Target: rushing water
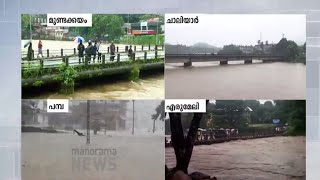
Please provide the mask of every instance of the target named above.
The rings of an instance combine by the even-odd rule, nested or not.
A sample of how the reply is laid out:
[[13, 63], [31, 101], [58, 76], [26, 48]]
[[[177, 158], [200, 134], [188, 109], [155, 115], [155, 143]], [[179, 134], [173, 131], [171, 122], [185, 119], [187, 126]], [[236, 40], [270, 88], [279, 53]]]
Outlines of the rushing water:
[[[27, 180], [51, 180], [55, 179], [64, 180], [106, 180], [104, 179], [121, 180], [127, 179], [134, 180], [148, 179], [157, 180], [164, 180], [164, 149], [163, 136], [159, 135], [123, 135], [119, 134], [95, 135], [91, 135], [90, 145], [86, 145], [86, 138], [70, 133], [55, 134], [53, 133], [22, 133], [21, 164], [22, 165], [21, 172], [22, 179]], [[84, 150], [89, 149], [91, 154], [77, 153], [73, 150]], [[101, 154], [101, 149], [105, 151]]]
[[61, 98], [74, 99], [81, 99], [85, 100], [90, 99], [164, 99], [164, 75], [159, 75], [159, 76], [143, 78], [139, 82], [125, 81], [121, 81], [117, 82], [85, 87], [77, 88], [74, 93], [70, 95], [65, 95], [57, 92], [53, 93], [45, 93], [40, 95], [32, 98], [39, 99], [57, 99]]
[[[191, 173], [197, 171], [205, 173], [211, 176], [215, 176], [220, 180], [237, 180], [242, 179], [251, 180], [292, 179], [302, 180], [306, 179], [306, 144], [305, 137], [274, 137], [270, 138], [266, 138], [250, 140], [240, 140], [217, 144], [197, 146], [194, 147], [192, 157], [189, 166], [189, 172]], [[166, 148], [166, 164], [170, 167], [175, 167], [175, 156], [173, 148]]]
[[166, 64], [165, 71], [166, 98], [186, 98], [217, 99], [305, 99], [306, 95], [306, 66], [298, 63], [284, 63], [280, 62], [272, 63], [260, 63], [256, 61], [252, 64], [241, 64], [238, 62], [232, 62], [232, 64], [226, 65], [218, 65], [218, 62], [210, 63], [193, 63], [193, 66], [185, 68], [181, 64]]

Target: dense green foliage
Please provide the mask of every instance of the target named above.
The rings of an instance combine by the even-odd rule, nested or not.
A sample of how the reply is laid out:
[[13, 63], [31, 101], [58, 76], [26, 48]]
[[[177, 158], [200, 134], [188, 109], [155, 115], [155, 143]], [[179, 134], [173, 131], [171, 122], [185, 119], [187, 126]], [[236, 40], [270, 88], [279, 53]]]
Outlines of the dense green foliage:
[[[115, 68], [123, 66], [127, 66], [132, 65], [136, 63], [140, 65], [151, 63], [164, 63], [164, 59], [163, 58], [159, 58], [159, 59], [136, 60], [135, 62], [131, 61], [124, 61], [109, 63], [104, 64], [106, 65], [100, 64], [89, 64], [88, 66], [82, 65], [76, 66], [72, 68], [79, 73], [80, 72], [88, 71], [93, 70], [97, 70], [109, 68]], [[22, 70], [22, 78], [25, 79], [34, 78], [38, 78], [45, 75], [56, 75], [60, 74], [60, 72], [59, 68], [40, 68], [40, 66], [27, 66], [26, 68]]]
[[222, 55], [226, 54], [237, 55], [241, 55], [243, 53], [240, 49], [240, 47], [232, 44], [230, 45], [225, 45], [222, 50], [221, 50], [217, 53]]
[[164, 44], [164, 39], [165, 39], [163, 34], [159, 34], [157, 38], [157, 35], [152, 35], [134, 36], [124, 36], [120, 41], [120, 43], [127, 44], [140, 44], [144, 45], [153, 44]]
[[[280, 119], [280, 125], [284, 125], [287, 123], [289, 126], [288, 135], [294, 135], [298, 134], [300, 135], [304, 135], [306, 130], [306, 121], [305, 100], [278, 100], [273, 103], [271, 101], [267, 101], [262, 104], [258, 101], [254, 100], [218, 100], [214, 103], [210, 102], [207, 106], [207, 111], [206, 115], [202, 120], [200, 126], [202, 128], [234, 128], [239, 129], [243, 132], [248, 132], [269, 131], [274, 129], [273, 119]], [[182, 113], [182, 125], [184, 129], [189, 128], [193, 114], [191, 113]], [[166, 132], [168, 133], [170, 128], [166, 124]]]
[[206, 43], [197, 43], [191, 46], [182, 45], [178, 44], [179, 45], [165, 44], [166, 54], [182, 54], [199, 53], [208, 53], [206, 54], [216, 53], [222, 49], [208, 44]]
[[76, 70], [73, 67], [69, 66], [68, 66], [64, 63], [59, 66], [59, 73], [55, 80], [57, 80], [61, 82], [61, 89], [64, 94], [72, 94], [74, 91], [75, 79], [76, 79], [78, 75]]
[[273, 54], [284, 56], [285, 60], [287, 61], [294, 62], [298, 62], [305, 63], [305, 57], [306, 47], [304, 43], [304, 45], [299, 47], [294, 41], [288, 40], [285, 38], [284, 38], [279, 41], [279, 42], [273, 49]]
[[132, 70], [130, 71], [130, 75], [129, 79], [132, 81], [136, 82], [139, 81], [140, 72], [140, 68], [138, 64], [134, 64]]
[[124, 22], [121, 16], [117, 15], [103, 15], [97, 14], [92, 16], [92, 27], [71, 27], [69, 30], [72, 32], [74, 32], [83, 37], [86, 39], [104, 38], [105, 36], [109, 40], [119, 39], [124, 33], [124, 31], [122, 28]]
[[[138, 23], [141, 21], [145, 21], [151, 18], [159, 18], [159, 23], [162, 24], [164, 23], [164, 16], [156, 14], [130, 14], [132, 15], [124, 14], [113, 15], [103, 14], [92, 14], [92, 27], [70, 27], [69, 32], [75, 36], [79, 35], [83, 37], [87, 40], [93, 40], [97, 38], [106, 40], [110, 41], [113, 40], [118, 43], [123, 35], [126, 33], [126, 29], [124, 27], [124, 23]], [[35, 31], [33, 19], [38, 17], [47, 19], [45, 14], [40, 14], [38, 15], [22, 15], [21, 18], [22, 38], [26, 39], [30, 39], [30, 25], [32, 33]], [[149, 41], [153, 40], [148, 38], [144, 39], [139, 39], [139, 38], [131, 43], [140, 42], [137, 44], [146, 44], [150, 42], [144, 42], [143, 40]], [[156, 38], [152, 43], [153, 45], [156, 41]], [[31, 22], [30, 20], [31, 17]], [[159, 27], [160, 29], [160, 24]], [[162, 42], [164, 41], [159, 41]]]
[[[124, 27], [124, 23], [139, 23], [140, 21], [144, 21], [154, 17], [159, 17], [161, 23], [163, 23], [163, 16], [150, 14], [141, 14], [127, 15], [125, 14], [119, 15], [94, 14], [92, 17], [92, 27], [71, 27], [69, 30], [74, 33], [83, 37], [87, 40], [92, 39], [90, 40], [97, 39], [102, 39], [110, 41], [115, 41], [115, 43], [119, 43], [121, 38], [123, 41], [127, 41], [127, 38], [122, 36], [126, 33], [126, 29]], [[155, 44], [156, 40], [154, 36], [154, 41], [148, 37], [140, 38], [138, 36], [136, 40], [131, 40], [131, 43], [136, 44], [146, 44], [150, 43]]]

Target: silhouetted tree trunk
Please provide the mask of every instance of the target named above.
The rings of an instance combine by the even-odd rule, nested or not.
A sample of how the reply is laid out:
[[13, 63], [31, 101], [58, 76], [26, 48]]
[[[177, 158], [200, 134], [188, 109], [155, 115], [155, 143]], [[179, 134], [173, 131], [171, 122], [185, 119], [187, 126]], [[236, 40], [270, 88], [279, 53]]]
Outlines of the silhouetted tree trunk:
[[180, 170], [187, 174], [188, 174], [188, 168], [192, 154], [193, 148], [200, 122], [202, 118], [205, 113], [194, 113], [193, 118], [191, 122], [187, 136], [185, 138], [184, 134], [181, 121], [181, 113], [169, 113], [170, 120], [171, 136], [171, 142], [175, 152], [176, 158], [176, 165], [173, 169], [169, 170], [167, 166], [165, 166], [166, 175], [166, 179], [168, 179], [176, 172]]

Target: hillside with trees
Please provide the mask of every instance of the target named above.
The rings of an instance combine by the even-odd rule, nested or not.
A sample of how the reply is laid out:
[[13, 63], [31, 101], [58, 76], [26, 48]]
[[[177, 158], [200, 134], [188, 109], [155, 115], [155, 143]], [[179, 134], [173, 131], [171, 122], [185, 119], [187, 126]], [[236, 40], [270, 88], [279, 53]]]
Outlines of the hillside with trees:
[[166, 50], [166, 54], [181, 54], [206, 53], [210, 54], [213, 53], [217, 53], [221, 48], [216, 47], [208, 44], [207, 43], [203, 43], [199, 42], [200, 43], [196, 43], [190, 46], [178, 44], [177, 45], [167, 44], [165, 46]]

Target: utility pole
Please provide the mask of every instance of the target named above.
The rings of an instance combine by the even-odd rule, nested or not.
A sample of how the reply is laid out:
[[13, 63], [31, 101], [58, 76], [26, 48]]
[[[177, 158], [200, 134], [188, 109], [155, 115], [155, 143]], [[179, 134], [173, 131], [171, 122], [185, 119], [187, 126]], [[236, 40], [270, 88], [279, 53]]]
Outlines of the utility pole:
[[87, 100], [87, 139], [86, 144], [90, 144], [90, 100]]
[[158, 28], [159, 20], [157, 20], [157, 28], [156, 41], [156, 45], [158, 45], [159, 41], [159, 29]]
[[132, 136], [134, 133], [134, 99], [133, 101], [133, 119], [132, 132]]
[[30, 36], [30, 40], [32, 41], [32, 30], [31, 25], [32, 27], [31, 21], [32, 15], [30, 13], [29, 18], [30, 27], [29, 25]]
[[153, 133], [155, 133], [155, 123], [156, 119], [154, 119], [153, 124]]
[[128, 21], [127, 34], [127, 44], [129, 44], [129, 22], [130, 14], [128, 14]]

